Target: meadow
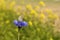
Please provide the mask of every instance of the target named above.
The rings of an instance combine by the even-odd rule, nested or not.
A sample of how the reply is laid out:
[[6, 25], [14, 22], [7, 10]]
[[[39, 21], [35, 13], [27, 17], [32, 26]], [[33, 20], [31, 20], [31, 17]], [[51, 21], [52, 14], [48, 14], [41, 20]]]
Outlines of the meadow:
[[22, 27], [19, 32], [20, 34], [19, 33], [20, 37], [19, 36], [20, 40], [60, 40], [60, 30], [59, 32], [60, 28], [59, 30], [60, 26], [59, 23], [60, 23], [59, 19], [60, 20], [59, 12], [60, 14], [59, 10], [60, 11], [59, 7], [60, 7], [59, 5], [60, 3], [59, 4], [60, 1], [50, 0], [45, 0], [47, 1], [43, 0], [40, 0], [42, 1], [38, 0], [33, 1], [31, 0], [24, 0], [26, 1], [22, 0], [21, 1], [19, 0], [0, 0], [0, 40], [17, 40], [18, 38], [18, 27], [14, 24], [14, 20], [18, 20], [18, 17], [22, 15], [24, 21], [25, 21], [29, 24], [25, 27]]

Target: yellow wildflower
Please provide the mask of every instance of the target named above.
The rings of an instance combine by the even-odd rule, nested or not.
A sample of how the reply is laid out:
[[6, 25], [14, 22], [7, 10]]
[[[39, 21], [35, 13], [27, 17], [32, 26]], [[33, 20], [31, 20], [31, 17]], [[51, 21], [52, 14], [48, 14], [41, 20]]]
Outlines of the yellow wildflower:
[[58, 19], [59, 18], [58, 15], [54, 14], [50, 14], [49, 16], [48, 14], [48, 18], [53, 19]]
[[35, 10], [31, 10], [31, 14], [35, 14], [37, 12]]
[[5, 23], [7, 24], [10, 23], [9, 19], [8, 21], [7, 19]]
[[34, 17], [38, 17], [38, 13], [36, 13], [35, 12]]
[[4, 3], [6, 1], [4, 0], [0, 0], [0, 3]]
[[58, 15], [56, 14], [53, 15], [54, 19], [59, 19]]
[[51, 9], [46, 9], [45, 12], [46, 10], [47, 14], [52, 14], [53, 13]]
[[40, 16], [40, 19], [45, 19], [45, 15], [42, 13], [38, 16]]
[[12, 1], [10, 4], [10, 8], [13, 8], [15, 5], [15, 1]]
[[17, 10], [21, 10], [21, 8], [23, 7], [19, 6], [18, 5]]
[[26, 8], [30, 10], [32, 10], [32, 7], [29, 3], [27, 6], [26, 4]]
[[36, 10], [40, 9], [40, 6], [35, 6], [35, 10]]
[[17, 27], [16, 29], [15, 29], [17, 33], [18, 31]]
[[49, 16], [47, 17], [52, 19], [53, 17], [53, 15], [47, 15]]
[[51, 40], [53, 40], [52, 36], [50, 39]]
[[32, 25], [32, 22], [30, 21], [29, 20], [29, 25], [33, 26]]
[[41, 1], [38, 3], [42, 6], [45, 6], [45, 3], [42, 1]]
[[19, 16], [20, 14], [20, 12], [15, 13]]
[[0, 8], [5, 9], [6, 9], [6, 4], [5, 0], [0, 0]]
[[41, 23], [45, 23], [45, 16], [42, 12], [39, 16], [40, 16], [40, 21]]

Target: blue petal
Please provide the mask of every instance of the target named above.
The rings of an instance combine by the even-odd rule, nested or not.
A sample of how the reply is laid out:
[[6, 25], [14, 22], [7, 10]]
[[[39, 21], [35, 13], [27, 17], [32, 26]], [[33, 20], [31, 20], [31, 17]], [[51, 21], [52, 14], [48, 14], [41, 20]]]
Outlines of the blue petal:
[[18, 21], [16, 20], [14, 20], [14, 23], [17, 27], [18, 25]]
[[18, 26], [23, 27], [23, 26], [27, 26], [27, 22], [23, 21], [19, 22], [18, 21]]
[[22, 27], [27, 26], [27, 22], [23, 21], [20, 21], [14, 20], [14, 24], [19, 27]]
[[24, 22], [24, 26], [27, 26], [27, 22], [24, 21], [23, 24]]

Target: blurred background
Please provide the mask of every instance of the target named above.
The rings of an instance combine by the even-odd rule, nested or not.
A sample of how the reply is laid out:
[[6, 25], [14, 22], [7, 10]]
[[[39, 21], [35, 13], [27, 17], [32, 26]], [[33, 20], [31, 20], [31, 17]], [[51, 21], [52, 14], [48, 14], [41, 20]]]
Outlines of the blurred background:
[[13, 22], [14, 20], [18, 20], [18, 17], [22, 15], [23, 15], [24, 18], [22, 19], [28, 23], [28, 26], [24, 27], [22, 27], [19, 33], [20, 33], [20, 38], [19, 36], [20, 40], [60, 40], [60, 0], [0, 0], [0, 40], [17, 40], [18, 38], [18, 28]]

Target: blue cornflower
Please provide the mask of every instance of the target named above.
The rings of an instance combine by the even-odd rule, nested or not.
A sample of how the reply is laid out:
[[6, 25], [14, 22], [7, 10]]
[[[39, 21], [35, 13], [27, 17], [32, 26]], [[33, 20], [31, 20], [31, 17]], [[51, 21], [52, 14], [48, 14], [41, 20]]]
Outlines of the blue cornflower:
[[19, 27], [22, 27], [27, 26], [27, 22], [23, 21], [14, 20], [14, 24]]

